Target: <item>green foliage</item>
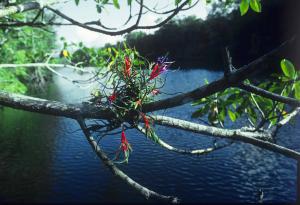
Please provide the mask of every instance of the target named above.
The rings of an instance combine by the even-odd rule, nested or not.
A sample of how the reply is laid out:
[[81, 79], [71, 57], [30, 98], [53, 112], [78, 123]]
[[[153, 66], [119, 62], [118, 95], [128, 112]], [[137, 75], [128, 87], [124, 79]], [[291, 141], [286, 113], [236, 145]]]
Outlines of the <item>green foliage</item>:
[[118, 0], [113, 0], [113, 4], [115, 8], [120, 9], [120, 6]]
[[[192, 103], [193, 106], [200, 106], [192, 115], [193, 118], [201, 118], [206, 117], [211, 125], [218, 125], [223, 126], [227, 115], [231, 121], [234, 122], [239, 118], [243, 116], [248, 118], [251, 123], [256, 126], [263, 126], [260, 124], [270, 123], [270, 126], [275, 125], [280, 117], [284, 117], [283, 113], [286, 113], [285, 109], [287, 109], [284, 103], [279, 103], [263, 97], [246, 92], [237, 88], [229, 88], [221, 92], [215, 93], [214, 95], [199, 99]], [[283, 72], [282, 74], [273, 74], [273, 78], [258, 85], [259, 87], [282, 96], [295, 97], [296, 99], [300, 99], [300, 80], [298, 79], [298, 75], [293, 65], [290, 61], [283, 59], [280, 64]], [[251, 82], [247, 79], [244, 83], [248, 84]]]
[[[17, 64], [28, 63], [43, 62], [45, 58], [46, 53], [49, 53], [51, 49], [55, 48], [55, 36], [51, 33], [39, 29], [28, 27], [23, 27], [21, 28], [8, 28], [0, 30], [0, 42], [2, 42], [0, 53], [1, 57], [0, 62], [2, 64]], [[19, 68], [1, 68], [0, 71], [1, 72], [0, 79], [0, 89], [12, 92], [24, 93], [28, 90], [26, 84], [32, 83], [32, 79], [34, 78], [35, 69], [18, 67]], [[14, 15], [14, 19], [24, 19], [25, 17], [19, 13], [18, 15]]]
[[281, 66], [281, 68], [285, 76], [291, 79], [295, 77], [296, 74], [294, 66], [289, 60], [285, 59], [283, 59], [280, 64]]
[[294, 85], [295, 90], [294, 94], [296, 99], [300, 100], [300, 82], [298, 81], [296, 82], [295, 83], [295, 87]]
[[239, 9], [240, 7], [240, 12], [242, 16], [246, 14], [249, 8], [249, 4], [248, 0], [241, 0], [240, 6]]
[[251, 7], [253, 11], [257, 12], [261, 12], [261, 5], [260, 0], [250, 0], [250, 7]]
[[260, 0], [241, 0], [239, 8], [240, 8], [240, 10], [241, 16], [245, 15], [249, 9], [249, 4], [250, 6], [250, 8], [254, 11], [259, 13], [260, 11], [261, 13], [261, 4]]

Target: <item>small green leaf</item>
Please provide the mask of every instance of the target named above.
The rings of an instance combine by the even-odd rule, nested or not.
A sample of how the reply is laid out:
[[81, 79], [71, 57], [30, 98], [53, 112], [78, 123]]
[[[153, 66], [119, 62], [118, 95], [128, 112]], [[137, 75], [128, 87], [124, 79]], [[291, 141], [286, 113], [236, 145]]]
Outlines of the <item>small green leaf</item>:
[[234, 112], [232, 112], [229, 108], [228, 110], [228, 114], [231, 120], [231, 121], [235, 122], [236, 120], [236, 116]]
[[241, 0], [240, 6], [240, 10], [241, 16], [245, 15], [247, 12], [249, 8], [249, 1], [247, 0]]
[[281, 63], [280, 63], [282, 71], [283, 71], [284, 75], [290, 78], [293, 78], [295, 74], [295, 70], [294, 66], [289, 60], [285, 59], [281, 60]]
[[192, 106], [204, 104], [208, 101], [206, 98], [202, 98], [198, 100], [197, 100], [192, 103]]
[[97, 4], [96, 7], [98, 13], [101, 13], [102, 12], [102, 8], [101, 5]]
[[295, 98], [299, 100], [300, 100], [300, 81], [298, 81], [294, 84], [295, 88], [295, 92], [294, 90], [295, 94]]
[[130, 6], [132, 4], [132, 0], [127, 0], [127, 4]]
[[80, 0], [75, 0], [75, 4], [78, 6]]
[[118, 0], [113, 0], [113, 5], [116, 7], [114, 8], [120, 9], [120, 6]]
[[261, 4], [259, 0], [250, 0], [250, 7], [251, 7], [253, 11], [257, 12], [261, 12]]

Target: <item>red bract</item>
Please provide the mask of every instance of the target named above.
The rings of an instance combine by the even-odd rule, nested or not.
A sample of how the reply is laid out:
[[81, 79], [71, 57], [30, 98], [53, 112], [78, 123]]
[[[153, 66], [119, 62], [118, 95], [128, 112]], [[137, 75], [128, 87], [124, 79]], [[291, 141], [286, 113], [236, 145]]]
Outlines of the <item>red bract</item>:
[[131, 66], [131, 62], [129, 58], [127, 57], [125, 57], [125, 66], [124, 75], [125, 77], [129, 77], [130, 76]]
[[128, 149], [128, 142], [126, 138], [126, 136], [124, 130], [123, 130], [121, 134], [121, 148], [123, 151], [127, 151]]
[[151, 129], [150, 128], [149, 120], [144, 113], [141, 113], [142, 116], [145, 124], [145, 128], [147, 129]]
[[112, 95], [108, 97], [109, 102], [111, 103], [115, 101], [117, 96], [116, 97], [116, 93], [113, 93]]
[[158, 64], [155, 64], [154, 68], [153, 68], [151, 73], [150, 76], [150, 80], [151, 80], [157, 77], [160, 73], [160, 69]]

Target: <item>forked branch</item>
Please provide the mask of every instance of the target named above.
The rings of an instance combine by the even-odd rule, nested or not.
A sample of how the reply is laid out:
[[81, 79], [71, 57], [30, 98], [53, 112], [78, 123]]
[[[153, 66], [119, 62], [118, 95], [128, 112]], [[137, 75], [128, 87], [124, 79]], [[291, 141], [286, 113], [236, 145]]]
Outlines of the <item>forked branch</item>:
[[179, 202], [177, 197], [169, 196], [162, 195], [147, 188], [138, 183], [132, 179], [128, 176], [115, 165], [107, 156], [98, 145], [96, 141], [91, 135], [84, 121], [85, 120], [78, 118], [78, 122], [86, 138], [93, 149], [96, 153], [97, 155], [110, 170], [117, 176], [122, 180], [135, 189], [140, 193], [147, 199], [152, 198], [158, 199], [173, 203], [177, 203]]

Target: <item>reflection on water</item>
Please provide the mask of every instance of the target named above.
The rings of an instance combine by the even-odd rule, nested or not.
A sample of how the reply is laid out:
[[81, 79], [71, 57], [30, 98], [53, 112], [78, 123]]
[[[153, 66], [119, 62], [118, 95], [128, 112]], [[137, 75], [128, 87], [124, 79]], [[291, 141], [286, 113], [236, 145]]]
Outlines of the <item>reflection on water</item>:
[[[19, 202], [146, 202], [142, 197], [117, 178], [104, 166], [91, 149], [80, 130], [76, 122], [70, 119], [41, 115], [5, 108], [0, 113], [0, 201]], [[293, 202], [296, 197], [296, 165], [295, 161], [262, 149], [242, 143], [236, 143], [229, 147], [204, 156], [189, 156], [181, 155], [167, 151], [156, 145], [135, 131], [129, 130], [127, 136], [133, 147], [133, 152], [129, 160], [129, 164], [119, 166], [123, 171], [143, 185], [163, 194], [178, 196], [184, 202], [256, 202], [258, 198], [257, 191], [261, 188], [264, 192], [265, 202]], [[190, 90], [204, 83], [204, 77], [211, 81], [221, 76], [223, 73], [214, 73], [202, 70], [189, 70], [191, 71], [169, 72], [164, 92], [172, 93]], [[189, 148], [199, 148], [204, 147], [212, 142], [213, 138], [174, 129], [156, 126], [157, 133], [166, 141], [175, 146]], [[88, 90], [81, 90], [63, 79], [55, 78], [55, 84], [50, 85], [48, 91], [42, 96], [50, 99], [59, 100], [70, 103], [86, 100], [89, 95]], [[300, 140], [299, 117], [296, 123], [281, 129], [278, 135], [278, 143], [300, 151]], [[176, 108], [162, 111], [158, 113], [189, 120], [193, 109], [189, 104]], [[102, 146], [108, 153], [116, 150], [121, 136], [110, 136], [102, 140]], [[66, 70], [62, 70], [70, 77], [79, 78], [79, 76]]]

